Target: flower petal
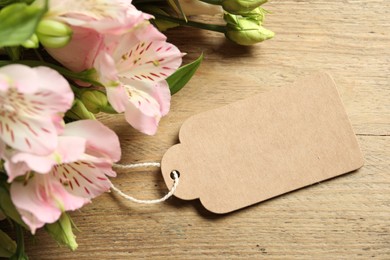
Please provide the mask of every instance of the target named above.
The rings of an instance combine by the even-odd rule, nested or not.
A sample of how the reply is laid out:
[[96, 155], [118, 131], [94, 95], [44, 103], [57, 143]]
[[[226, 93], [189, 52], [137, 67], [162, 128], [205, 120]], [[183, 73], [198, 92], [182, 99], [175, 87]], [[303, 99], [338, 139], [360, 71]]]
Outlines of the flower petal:
[[111, 186], [111, 181], [107, 178], [105, 169], [97, 166], [87, 161], [79, 161], [74, 163], [58, 165], [54, 167], [51, 173], [52, 177], [57, 179], [59, 182], [63, 184], [65, 189], [70, 193], [76, 196], [81, 197], [92, 199], [109, 190]]
[[88, 69], [92, 68], [93, 62], [97, 54], [101, 47], [103, 36], [97, 32], [91, 29], [75, 26], [71, 28], [73, 31], [72, 40], [65, 47], [59, 48], [46, 48], [49, 54], [63, 65], [69, 69], [73, 71], [78, 72]]
[[121, 86], [115, 87], [110, 87], [106, 88], [107, 98], [109, 102], [115, 110], [119, 113], [120, 113], [124, 112], [126, 108], [126, 104], [128, 103], [128, 95], [126, 91], [126, 89], [122, 84]]
[[140, 91], [142, 91], [146, 93], [152, 97], [159, 103], [160, 107], [160, 111], [162, 116], [166, 115], [169, 111], [170, 107], [171, 94], [168, 83], [164, 80], [150, 84], [150, 83], [138, 81], [123, 79], [123, 83], [132, 87]]
[[78, 197], [68, 193], [63, 186], [49, 175], [44, 175], [36, 174], [27, 183], [13, 182], [10, 189], [11, 199], [18, 210], [22, 215], [23, 220], [28, 224], [34, 234], [36, 228], [39, 228], [42, 223], [53, 223], [59, 218], [63, 211], [70, 210], [75, 210], [81, 207], [90, 200]]
[[67, 124], [64, 131], [62, 135], [65, 136], [75, 136], [83, 138], [86, 140], [86, 153], [93, 156], [106, 158], [114, 162], [119, 161], [121, 156], [121, 152], [120, 143], [118, 138], [114, 131], [113, 131], [98, 121], [94, 120], [80, 120]]
[[0, 137], [5, 143], [14, 148], [22, 151], [31, 152], [40, 155], [47, 155], [54, 151], [57, 145], [57, 132], [55, 125], [46, 118], [30, 118], [22, 117], [18, 118], [6, 113], [0, 114]]
[[[0, 74], [4, 75], [9, 78], [9, 86], [6, 91], [0, 91], [0, 138], [8, 145], [15, 149], [40, 155], [47, 155], [51, 153], [57, 145], [57, 131], [60, 130], [59, 118], [58, 114], [63, 113], [71, 107], [73, 99], [73, 93], [68, 83], [59, 73], [52, 69], [44, 67], [30, 68], [23, 65], [8, 65], [0, 68]], [[23, 77], [19, 76], [23, 73]]]
[[[76, 161], [81, 158], [85, 151], [86, 147], [86, 140], [80, 137], [76, 137], [60, 136], [58, 146], [55, 152], [49, 156], [39, 156], [34, 154], [28, 153], [15, 153], [14, 155], [10, 156], [10, 160], [7, 160], [6, 165], [7, 172], [10, 177], [10, 181], [15, 177], [25, 174], [28, 170], [32, 170], [38, 173], [44, 174], [50, 172], [54, 165], [59, 164], [67, 163]], [[21, 165], [25, 164], [25, 166]]]
[[146, 92], [140, 91], [130, 86], [126, 87], [131, 95], [129, 95], [129, 101], [126, 106], [125, 117], [128, 123], [141, 132], [149, 135], [153, 135], [156, 133], [157, 129], [161, 116], [160, 106], [158, 102], [150, 95]]
[[158, 38], [161, 33], [151, 25], [150, 25], [136, 32], [136, 38], [134, 34], [130, 33], [125, 34], [120, 40], [113, 53], [113, 57], [116, 62], [117, 69], [119, 74], [119, 78], [123, 77], [124, 78], [149, 82], [159, 81], [166, 78], [178, 69], [182, 61], [183, 54], [172, 44], [165, 42], [165, 39], [151, 40]]
[[[14, 88], [16, 88], [18, 92], [23, 93], [32, 93], [36, 91], [38, 87], [40, 79], [35, 71], [29, 67], [25, 65], [17, 64], [12, 64], [0, 68], [0, 74], [4, 78], [5, 76], [8, 80], [8, 83]], [[19, 76], [23, 74], [23, 77]]]

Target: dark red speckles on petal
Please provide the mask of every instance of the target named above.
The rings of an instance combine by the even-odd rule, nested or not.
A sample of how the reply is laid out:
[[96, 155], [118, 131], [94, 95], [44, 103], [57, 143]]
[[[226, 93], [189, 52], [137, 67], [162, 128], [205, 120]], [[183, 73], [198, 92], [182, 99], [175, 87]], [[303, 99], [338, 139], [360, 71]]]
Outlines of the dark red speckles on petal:
[[80, 187], [80, 185], [76, 177], [73, 177], [73, 179], [77, 186]]
[[69, 181], [69, 185], [72, 190], [73, 190], [73, 185], [71, 181]]
[[51, 133], [50, 130], [49, 130], [45, 128], [41, 128], [41, 130], [47, 133]]
[[75, 168], [73, 166], [69, 165], [69, 167], [70, 167], [78, 174], [88, 182], [91, 184], [93, 184], [93, 182], [79, 171]]
[[149, 74], [155, 77], [160, 78], [160, 76], [154, 73], [151, 73]]
[[31, 144], [28, 138], [25, 138], [25, 141], [28, 147], [31, 149]]
[[151, 47], [152, 43], [151, 41], [146, 48], [146, 51]]

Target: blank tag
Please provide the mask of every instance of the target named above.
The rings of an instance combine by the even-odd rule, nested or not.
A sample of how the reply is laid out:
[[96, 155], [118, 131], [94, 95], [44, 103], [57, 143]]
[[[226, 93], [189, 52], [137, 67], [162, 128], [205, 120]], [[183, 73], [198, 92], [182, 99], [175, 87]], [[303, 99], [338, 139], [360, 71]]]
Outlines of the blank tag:
[[185, 121], [180, 130], [180, 144], [171, 147], [164, 156], [162, 162], [162, 172], [167, 187], [172, 187], [171, 171], [176, 170], [180, 172], [180, 183], [174, 196], [186, 200], [191, 200], [199, 198], [204, 207], [215, 213], [227, 213], [268, 199], [360, 168], [364, 161], [352, 128], [341, 101], [334, 82], [328, 74], [321, 73], [297, 81], [295, 84], [266, 93], [262, 93], [247, 99], [213, 110], [196, 115]]

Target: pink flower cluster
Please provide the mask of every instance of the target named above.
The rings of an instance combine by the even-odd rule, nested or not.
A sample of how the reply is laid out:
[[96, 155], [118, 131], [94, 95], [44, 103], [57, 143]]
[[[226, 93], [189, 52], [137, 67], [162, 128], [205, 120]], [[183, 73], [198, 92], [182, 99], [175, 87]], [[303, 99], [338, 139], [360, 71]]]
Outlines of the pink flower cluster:
[[11, 182], [10, 191], [12, 201], [21, 215], [23, 220], [30, 228], [32, 233], [46, 223], [54, 223], [64, 211], [78, 209], [94, 197], [109, 189], [111, 184], [107, 177], [116, 175], [111, 168], [112, 164], [120, 159], [121, 152], [118, 138], [115, 133], [96, 120], [82, 120], [64, 125], [61, 115], [72, 106], [74, 96], [68, 82], [56, 71], [46, 67], [31, 68], [23, 65], [8, 65], [0, 69], [0, 156], [5, 162], [4, 167], [8, 175], [8, 181]]
[[[63, 212], [80, 208], [93, 198], [110, 189], [111, 183], [108, 178], [117, 175], [112, 169], [113, 163], [119, 160], [121, 155], [120, 143], [115, 133], [96, 120], [82, 120], [66, 124], [63, 120], [64, 113], [72, 107], [74, 95], [68, 82], [55, 70], [43, 66], [33, 68], [23, 65], [9, 65], [0, 68], [0, 156], [4, 163], [10, 185], [11, 198], [16, 208], [33, 233], [45, 224], [57, 221]], [[168, 113], [170, 105], [170, 94], [166, 79], [170, 75], [180, 66], [182, 54], [176, 47], [166, 42], [166, 38], [148, 22], [150, 16], [139, 11], [127, 0], [101, 0], [95, 1], [51, 0], [45, 19], [50, 19], [65, 23], [73, 30], [72, 40], [65, 47], [47, 50], [55, 59], [71, 70], [78, 72], [88, 69], [95, 69], [96, 73], [94, 80], [99, 81], [105, 88], [109, 102], [117, 112], [124, 112], [126, 120], [135, 128], [146, 134], [155, 134], [161, 117]], [[36, 0], [34, 4], [40, 4], [40, 0]]]
[[[62, 0], [51, 0], [48, 18], [67, 23], [74, 30], [71, 42], [63, 48], [47, 49], [52, 56], [66, 67], [77, 72], [93, 68], [97, 71], [96, 80], [105, 86], [108, 100], [114, 109], [120, 113], [124, 112], [127, 122], [138, 130], [146, 134], [155, 134], [160, 118], [168, 113], [170, 106], [170, 93], [166, 78], [178, 69], [182, 61], [182, 53], [173, 45], [166, 42], [166, 37], [146, 20], [152, 17], [141, 12], [125, 0], [104, 0], [94, 1], [94, 7], [89, 6], [90, 1]], [[64, 2], [72, 2], [65, 5]]]

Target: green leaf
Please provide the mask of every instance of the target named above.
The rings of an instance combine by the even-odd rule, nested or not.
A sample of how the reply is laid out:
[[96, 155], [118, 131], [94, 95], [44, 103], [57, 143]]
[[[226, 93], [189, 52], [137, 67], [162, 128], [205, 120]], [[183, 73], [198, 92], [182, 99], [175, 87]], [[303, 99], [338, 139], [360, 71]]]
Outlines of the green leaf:
[[11, 257], [16, 251], [16, 244], [6, 233], [1, 230], [0, 231], [0, 257]]
[[0, 10], [0, 47], [9, 46], [16, 46], [21, 44], [28, 40], [32, 36], [35, 31], [37, 25], [41, 18], [45, 12], [45, 8], [41, 8], [36, 6], [30, 6], [24, 3], [14, 3], [16, 4], [9, 5]]
[[76, 237], [73, 233], [72, 228], [72, 222], [69, 216], [65, 213], [63, 213], [58, 221], [54, 223], [45, 225], [45, 229], [59, 244], [64, 245], [65, 245], [73, 251], [77, 249], [78, 245], [76, 241]]
[[181, 15], [187, 23], [187, 19], [186, 15], [182, 9], [181, 5], [180, 4], [179, 0], [168, 0], [168, 2], [173, 8], [176, 12], [181, 14]]
[[11, 200], [9, 192], [4, 186], [0, 186], [0, 208], [3, 213], [8, 217], [26, 229], [28, 229], [28, 228], [21, 218], [20, 214], [19, 214]]
[[0, 7], [3, 7], [11, 4], [18, 3], [22, 3], [20, 2], [30, 4], [35, 0], [0, 0]]
[[167, 81], [172, 95], [176, 93], [186, 85], [187, 83], [192, 77], [197, 70], [201, 63], [203, 59], [203, 52], [199, 57], [199, 58], [192, 62], [179, 68], [177, 71], [167, 78]]

